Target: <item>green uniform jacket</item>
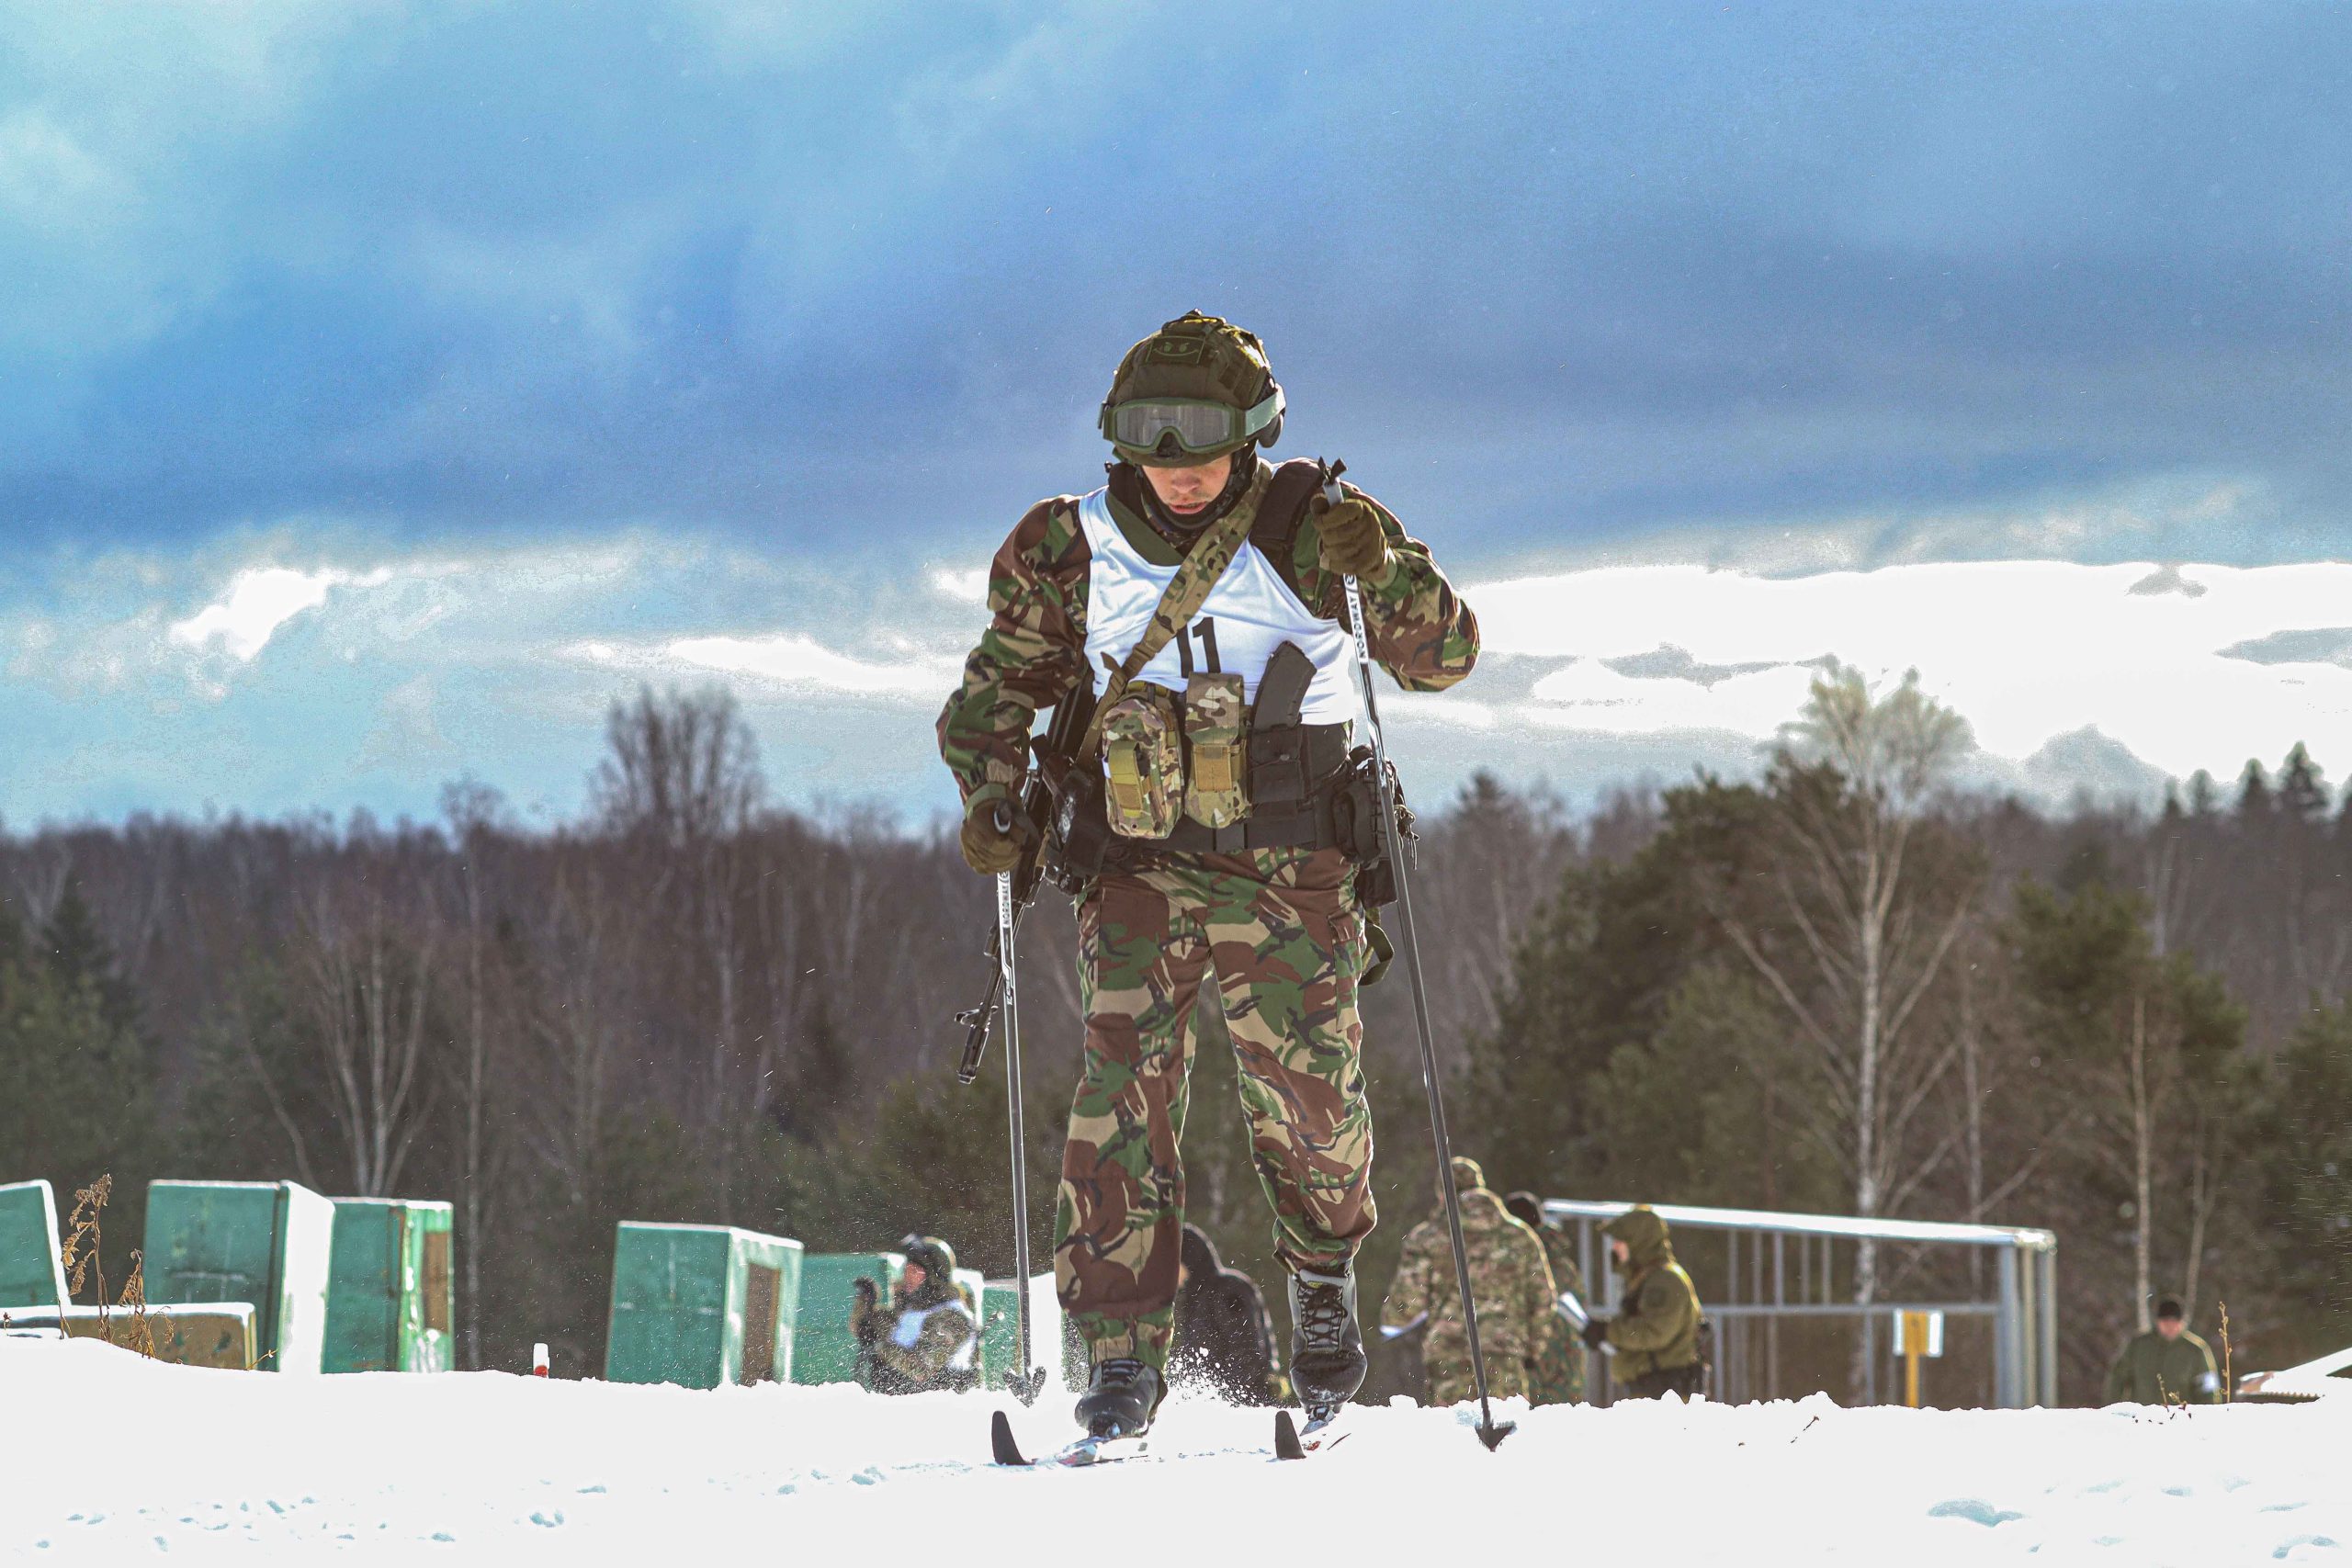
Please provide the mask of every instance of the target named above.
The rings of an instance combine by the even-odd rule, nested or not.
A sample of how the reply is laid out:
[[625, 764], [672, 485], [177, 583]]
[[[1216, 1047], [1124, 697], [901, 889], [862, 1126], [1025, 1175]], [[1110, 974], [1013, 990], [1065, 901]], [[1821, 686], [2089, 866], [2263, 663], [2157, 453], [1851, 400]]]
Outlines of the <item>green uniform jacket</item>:
[[[1091, 550], [1077, 514], [1078, 497], [1066, 496], [1040, 502], [1023, 517], [992, 560], [989, 587], [990, 625], [967, 660], [962, 683], [948, 699], [937, 723], [940, 750], [967, 804], [983, 790], [1001, 799], [1027, 767], [1027, 742], [1036, 711], [1058, 704], [1084, 674]], [[1384, 509], [1378, 509], [1392, 554], [1385, 577], [1362, 583], [1373, 658], [1410, 692], [1434, 692], [1452, 685], [1471, 672], [1479, 649], [1476, 620], [1419, 544]], [[1319, 529], [1311, 516], [1297, 528], [1291, 561], [1274, 563], [1306, 604], [1334, 620], [1342, 617], [1340, 580], [1321, 570]], [[1182, 558], [1179, 549], [1114, 497], [1112, 518], [1145, 558], [1168, 566]], [[1249, 494], [1238, 504], [1254, 510], [1272, 470], [1261, 459]]]
[[2203, 1338], [2186, 1329], [2177, 1338], [2169, 1341], [2153, 1328], [2132, 1338], [2111, 1369], [2107, 1382], [2106, 1398], [2109, 1403], [2164, 1404], [2177, 1401], [2194, 1404], [2222, 1403], [2223, 1393], [2212, 1352]]
[[1615, 1382], [1627, 1383], [1656, 1371], [1668, 1371], [1694, 1364], [1699, 1359], [1700, 1301], [1690, 1279], [1676, 1260], [1664, 1221], [1645, 1209], [1635, 1209], [1611, 1222], [1605, 1233], [1628, 1242], [1631, 1269], [1616, 1316], [1608, 1323], [1607, 1339], [1617, 1350], [1611, 1370]]

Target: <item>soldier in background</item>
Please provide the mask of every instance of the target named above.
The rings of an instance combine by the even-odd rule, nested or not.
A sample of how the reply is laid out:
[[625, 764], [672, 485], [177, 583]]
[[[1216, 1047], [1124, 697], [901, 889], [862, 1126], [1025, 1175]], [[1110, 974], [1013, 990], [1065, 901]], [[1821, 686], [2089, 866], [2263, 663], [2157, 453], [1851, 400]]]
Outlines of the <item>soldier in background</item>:
[[1628, 1398], [1657, 1398], [1674, 1393], [1689, 1400], [1700, 1392], [1704, 1371], [1699, 1349], [1701, 1306], [1693, 1283], [1675, 1258], [1667, 1223], [1646, 1205], [1638, 1205], [1603, 1227], [1619, 1266], [1629, 1270], [1614, 1318], [1591, 1320], [1583, 1336], [1587, 1347], [1597, 1351], [1605, 1343], [1617, 1348], [1612, 1372]]
[[[1587, 1354], [1577, 1325], [1555, 1305], [1530, 1395], [1532, 1404], [1579, 1403], [1585, 1398]], [[1516, 1191], [1503, 1201], [1507, 1211], [1532, 1229], [1543, 1246], [1551, 1268], [1555, 1296], [1572, 1294], [1584, 1303], [1584, 1284], [1572, 1239], [1561, 1231], [1544, 1224], [1540, 1201], [1531, 1192]]]
[[864, 1359], [871, 1361], [873, 1392], [890, 1393], [969, 1390], [978, 1385], [978, 1320], [977, 1307], [955, 1277], [956, 1258], [950, 1245], [936, 1237], [910, 1235], [899, 1243], [906, 1262], [889, 1310], [882, 1309], [873, 1280], [858, 1278], [850, 1323]]
[[1276, 1377], [1271, 1319], [1261, 1293], [1250, 1276], [1223, 1266], [1209, 1236], [1195, 1224], [1183, 1225], [1173, 1347], [1169, 1364], [1170, 1388], [1204, 1387], [1234, 1405], [1264, 1405], [1273, 1396]]
[[[1531, 1396], [1555, 1313], [1554, 1281], [1543, 1244], [1530, 1227], [1506, 1211], [1500, 1199], [1486, 1187], [1482, 1168], [1472, 1159], [1456, 1156], [1452, 1162], [1489, 1390], [1494, 1398]], [[1475, 1396], [1475, 1384], [1445, 1220], [1441, 1211], [1408, 1235], [1383, 1312], [1383, 1325], [1400, 1333], [1425, 1324], [1423, 1348], [1429, 1404], [1446, 1406]]]
[[2154, 1327], [2130, 1339], [2109, 1371], [2106, 1390], [2106, 1402], [2157, 1404], [2176, 1402], [2195, 1404], [2222, 1403], [2223, 1393], [2212, 1352], [2207, 1342], [2187, 1327], [2183, 1305], [2177, 1298], [2166, 1296], [2157, 1303]]

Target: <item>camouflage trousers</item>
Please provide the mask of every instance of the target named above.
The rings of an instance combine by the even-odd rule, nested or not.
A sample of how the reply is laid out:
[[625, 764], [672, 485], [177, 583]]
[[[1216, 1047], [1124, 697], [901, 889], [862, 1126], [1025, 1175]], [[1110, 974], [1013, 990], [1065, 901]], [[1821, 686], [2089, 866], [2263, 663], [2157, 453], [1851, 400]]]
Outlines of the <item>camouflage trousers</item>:
[[1080, 904], [1080, 979], [1087, 1022], [1083, 1067], [1069, 1122], [1054, 1235], [1058, 1296], [1098, 1359], [1129, 1354], [1163, 1366], [1171, 1337], [1185, 1199], [1180, 1145], [1188, 1111], [1189, 1042], [1202, 980], [1213, 974], [1238, 1066], [1239, 1095], [1250, 1132], [1254, 1168], [1273, 1212], [1275, 1250], [1287, 1267], [1332, 1267], [1351, 1258], [1376, 1220], [1368, 1178], [1374, 1145], [1363, 1076], [1356, 992], [1366, 944], [1346, 858], [1329, 849], [1163, 857], [1151, 869], [1103, 877]]
[[1532, 1404], [1582, 1403], [1585, 1394], [1586, 1350], [1578, 1333], [1564, 1320], [1555, 1316], [1533, 1371], [1529, 1394]]

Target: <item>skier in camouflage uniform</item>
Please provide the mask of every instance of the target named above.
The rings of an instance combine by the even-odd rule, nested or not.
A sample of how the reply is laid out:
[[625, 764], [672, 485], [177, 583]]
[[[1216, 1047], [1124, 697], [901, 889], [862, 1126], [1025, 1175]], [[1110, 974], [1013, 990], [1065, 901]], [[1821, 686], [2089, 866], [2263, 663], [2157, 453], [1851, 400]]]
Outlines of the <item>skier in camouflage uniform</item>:
[[[1531, 1403], [1540, 1405], [1582, 1402], [1585, 1393], [1587, 1355], [1579, 1332], [1564, 1313], [1555, 1309], [1530, 1393]], [[1557, 1294], [1573, 1294], [1584, 1302], [1584, 1283], [1572, 1239], [1562, 1231], [1543, 1223], [1541, 1201], [1532, 1193], [1518, 1190], [1503, 1200], [1507, 1211], [1530, 1227], [1544, 1248]]]
[[[1235, 1051], [1256, 1170], [1272, 1211], [1274, 1251], [1291, 1275], [1294, 1384], [1345, 1400], [1363, 1377], [1351, 1258], [1375, 1220], [1356, 987], [1366, 967], [1367, 931], [1348, 853], [1317, 841], [1218, 852], [1136, 835], [1123, 840], [1078, 902], [1085, 1056], [1069, 1122], [1055, 1228], [1057, 1288], [1095, 1360], [1080, 1422], [1140, 1430], [1159, 1399], [1170, 1337], [1186, 1192], [1179, 1146], [1186, 1120], [1190, 1028], [1203, 980], [1213, 979]], [[1123, 360], [1100, 418], [1115, 454], [1104, 490], [1038, 502], [995, 555], [989, 587], [990, 619], [939, 720], [939, 742], [966, 803], [960, 845], [973, 869], [990, 874], [1012, 866], [1021, 845], [996, 815], [1025, 771], [1034, 716], [1142, 646], [1140, 627], [1193, 544], [1255, 521], [1273, 471], [1257, 452], [1279, 434], [1283, 400], [1255, 336], [1195, 311], [1140, 341]], [[1194, 674], [1230, 670], [1244, 681], [1186, 712], [1234, 720], [1235, 695], [1252, 699], [1281, 640], [1303, 650], [1314, 672], [1302, 717], [1344, 771], [1353, 646], [1343, 625], [1343, 577], [1360, 581], [1373, 658], [1408, 691], [1439, 692], [1469, 674], [1478, 650], [1476, 623], [1428, 554], [1378, 502], [1349, 485], [1337, 505], [1317, 506], [1275, 549], [1241, 545], [1203, 608], [1128, 689], [1173, 706], [1185, 701]], [[1176, 754], [1201, 761], [1193, 740], [1163, 737], [1165, 750], [1104, 742], [1102, 760], [1114, 828], [1133, 828], [1153, 807], [1150, 773]], [[1177, 829], [1201, 841], [1189, 794]]]
[[[1486, 1187], [1482, 1169], [1473, 1159], [1456, 1156], [1452, 1162], [1489, 1390], [1492, 1397], [1531, 1397], [1555, 1314], [1552, 1275], [1543, 1245], [1530, 1227], [1506, 1211], [1500, 1199]], [[1476, 1396], [1466, 1331], [1453, 1269], [1447, 1227], [1442, 1212], [1418, 1225], [1407, 1237], [1384, 1308], [1383, 1324], [1400, 1331], [1425, 1318], [1424, 1363], [1430, 1405], [1450, 1405]]]

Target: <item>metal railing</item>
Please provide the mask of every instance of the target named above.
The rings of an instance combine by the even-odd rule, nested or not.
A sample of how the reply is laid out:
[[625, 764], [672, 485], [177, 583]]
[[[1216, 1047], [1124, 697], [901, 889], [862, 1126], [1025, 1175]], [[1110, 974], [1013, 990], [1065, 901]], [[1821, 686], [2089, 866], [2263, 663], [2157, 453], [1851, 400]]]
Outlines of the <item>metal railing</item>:
[[[1725, 1248], [1720, 1283], [1710, 1267], [1702, 1309], [1717, 1325], [1711, 1395], [1728, 1403], [1790, 1397], [1815, 1391], [1793, 1386], [1783, 1375], [1782, 1326], [1824, 1319], [1849, 1322], [1862, 1337], [1863, 1402], [1877, 1403], [1882, 1355], [1896, 1311], [1925, 1311], [1961, 1320], [1990, 1320], [1990, 1404], [2009, 1409], [2057, 1404], [2056, 1235], [2044, 1229], [1822, 1215], [1661, 1204], [1652, 1206], [1677, 1235], [1679, 1254], [1689, 1269], [1701, 1244], [1693, 1233], [1721, 1232]], [[1880, 1269], [1891, 1289], [1935, 1249], [1983, 1249], [1994, 1258], [1993, 1279], [1972, 1265], [1964, 1293], [1926, 1302], [1885, 1295], [1864, 1305], [1840, 1292], [1855, 1272], [1839, 1260], [1866, 1240], [1907, 1253], [1905, 1262]], [[1634, 1206], [1628, 1202], [1554, 1199], [1544, 1203], [1546, 1224], [1576, 1234], [1578, 1259], [1594, 1306], [1613, 1305], [1622, 1285], [1600, 1226]], [[1611, 1394], [1606, 1357], [1594, 1357], [1589, 1373], [1588, 1398], [1605, 1405]]]

